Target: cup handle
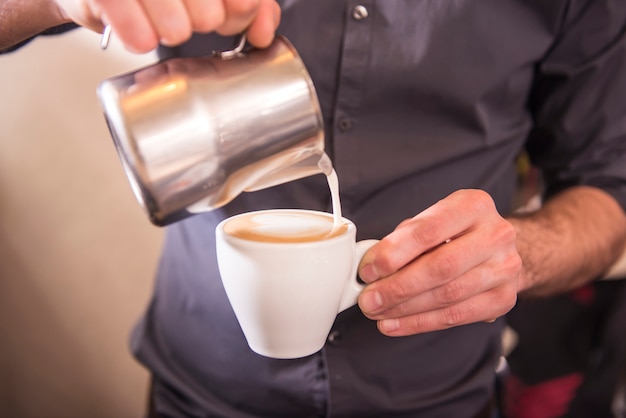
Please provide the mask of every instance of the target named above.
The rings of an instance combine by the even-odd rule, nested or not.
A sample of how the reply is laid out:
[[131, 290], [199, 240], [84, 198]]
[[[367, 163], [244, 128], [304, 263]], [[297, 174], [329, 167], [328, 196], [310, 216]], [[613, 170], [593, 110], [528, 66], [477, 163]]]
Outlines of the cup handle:
[[338, 313], [356, 304], [360, 293], [367, 286], [358, 280], [357, 279], [357, 271], [360, 261], [366, 252], [380, 240], [372, 239], [356, 242], [356, 254], [350, 277], [344, 290], [342, 299], [340, 303]]

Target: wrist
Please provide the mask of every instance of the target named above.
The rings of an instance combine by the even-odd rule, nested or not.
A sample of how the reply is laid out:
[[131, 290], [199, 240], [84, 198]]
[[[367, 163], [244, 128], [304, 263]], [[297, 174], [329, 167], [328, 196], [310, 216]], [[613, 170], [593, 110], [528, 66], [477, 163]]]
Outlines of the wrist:
[[0, 2], [0, 50], [4, 50], [14, 46], [52, 27], [70, 22], [54, 0], [34, 0], [30, 1], [20, 0], [4, 0]]
[[41, 23], [45, 27], [41, 30], [43, 30], [66, 23], [68, 23], [72, 21], [62, 8], [59, 5], [55, 0], [40, 0], [42, 9], [44, 12], [41, 17], [42, 18]]
[[526, 294], [533, 289], [540, 287], [541, 278], [533, 267], [539, 261], [530, 259], [536, 256], [531, 256], [532, 252], [532, 244], [530, 237], [534, 235], [530, 230], [535, 230], [544, 229], [537, 225], [539, 221], [530, 213], [517, 214], [507, 219], [513, 226], [516, 232], [516, 242], [517, 250], [522, 260], [522, 269], [518, 281], [518, 294], [522, 295]]
[[623, 252], [626, 240], [626, 217], [622, 209], [614, 198], [601, 190], [587, 186], [575, 186], [554, 196], [534, 212], [515, 214], [508, 218], [516, 230], [517, 236], [516, 245], [523, 262], [523, 270], [518, 282], [518, 292], [522, 296], [549, 296], [574, 289], [603, 276]]

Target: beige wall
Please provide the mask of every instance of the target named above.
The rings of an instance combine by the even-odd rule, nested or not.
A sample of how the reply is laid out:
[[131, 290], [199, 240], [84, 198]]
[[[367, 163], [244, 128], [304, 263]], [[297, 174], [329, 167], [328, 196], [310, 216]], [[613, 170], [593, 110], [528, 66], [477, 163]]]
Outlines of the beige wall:
[[100, 80], [153, 62], [153, 55], [135, 56], [123, 50], [115, 37], [108, 51], [99, 50], [99, 35], [81, 29], [65, 35], [35, 41], [16, 53], [0, 56], [0, 416], [16, 418], [108, 418], [141, 417], [144, 407], [147, 374], [128, 353], [128, 333], [147, 304], [163, 231], [151, 225], [132, 196], [110, 138], [95, 95], [96, 85]]

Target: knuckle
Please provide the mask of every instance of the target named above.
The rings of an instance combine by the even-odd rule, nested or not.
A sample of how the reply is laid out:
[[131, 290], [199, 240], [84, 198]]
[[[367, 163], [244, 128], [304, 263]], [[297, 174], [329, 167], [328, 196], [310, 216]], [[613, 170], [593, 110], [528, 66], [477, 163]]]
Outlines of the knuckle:
[[427, 315], [416, 314], [409, 317], [407, 317], [405, 325], [406, 329], [412, 334], [418, 332], [422, 332], [428, 328]]
[[459, 263], [454, 253], [442, 253], [434, 257], [432, 261], [428, 266], [430, 276], [439, 279], [443, 279], [455, 276], [457, 272], [459, 267]]
[[473, 195], [475, 200], [474, 203], [479, 211], [480, 210], [491, 209], [495, 207], [495, 204], [490, 194], [483, 190], [477, 189], [473, 191]]
[[462, 296], [464, 292], [464, 287], [462, 283], [458, 280], [453, 281], [448, 283], [435, 289], [435, 295], [437, 302], [438, 302], [444, 305], [450, 305], [458, 301]]
[[511, 275], [518, 275], [521, 273], [523, 265], [522, 259], [518, 252], [514, 251], [511, 256], [510, 255], [504, 263], [504, 266], [507, 272]]
[[409, 300], [404, 300], [404, 301], [396, 305], [391, 311], [395, 315], [401, 317], [405, 317], [409, 315], [411, 315], [412, 311], [411, 307], [408, 301]]
[[389, 280], [387, 284], [388, 288], [387, 287], [386, 295], [382, 297], [388, 301], [392, 302], [392, 301], [399, 305], [406, 301], [411, 295], [410, 289], [406, 286], [405, 282], [401, 280]]
[[483, 190], [477, 189], [473, 189], [471, 190], [467, 190], [467, 199], [464, 203], [467, 208], [470, 212], [479, 214], [486, 213], [497, 213], [495, 204], [490, 194]]
[[491, 196], [486, 191], [479, 189], [472, 189], [470, 190], [463, 190], [459, 191], [460, 196], [463, 202], [464, 206], [466, 206], [469, 211], [476, 213], [481, 213], [495, 208], [495, 204]]
[[516, 231], [513, 225], [509, 222], [503, 219], [498, 224], [496, 233], [498, 237], [498, 241], [501, 243], [508, 243], [515, 242], [517, 235]]
[[523, 267], [523, 262], [521, 257], [515, 248], [513, 248], [503, 253], [501, 256], [495, 258], [494, 261], [495, 265], [494, 268], [497, 273], [504, 278], [518, 279], [522, 271]]
[[[381, 255], [376, 257], [374, 262], [377, 270], [383, 278], [395, 271], [395, 264], [391, 257]], [[392, 254], [392, 253], [381, 251], [380, 255], [381, 254]]]
[[410, 238], [420, 246], [424, 246], [429, 248], [439, 244], [440, 239], [439, 235], [440, 227], [437, 222], [431, 219], [425, 219], [427, 220], [420, 221], [411, 226], [410, 233]]
[[401, 248], [398, 243], [395, 242], [392, 237], [388, 235], [381, 240], [377, 245], [375, 260], [376, 268], [383, 277], [387, 276], [395, 271], [403, 264], [398, 252], [396, 248]]
[[446, 307], [441, 310], [441, 314], [443, 322], [446, 326], [451, 327], [457, 326], [463, 323], [465, 316], [465, 312], [457, 305], [451, 305]]

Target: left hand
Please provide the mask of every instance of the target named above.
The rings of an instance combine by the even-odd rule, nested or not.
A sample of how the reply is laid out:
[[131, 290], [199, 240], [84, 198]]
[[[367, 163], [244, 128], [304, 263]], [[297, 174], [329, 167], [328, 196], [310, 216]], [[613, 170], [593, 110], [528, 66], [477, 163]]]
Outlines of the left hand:
[[459, 190], [412, 218], [405, 221], [366, 253], [359, 268], [359, 276], [369, 284], [359, 297], [359, 305], [365, 316], [378, 321], [379, 331], [390, 336], [402, 336], [438, 330], [481, 321], [490, 322], [509, 311], [516, 303], [519, 277], [522, 269], [521, 259], [516, 248], [516, 233], [511, 223], [500, 216], [491, 197], [482, 190]]

